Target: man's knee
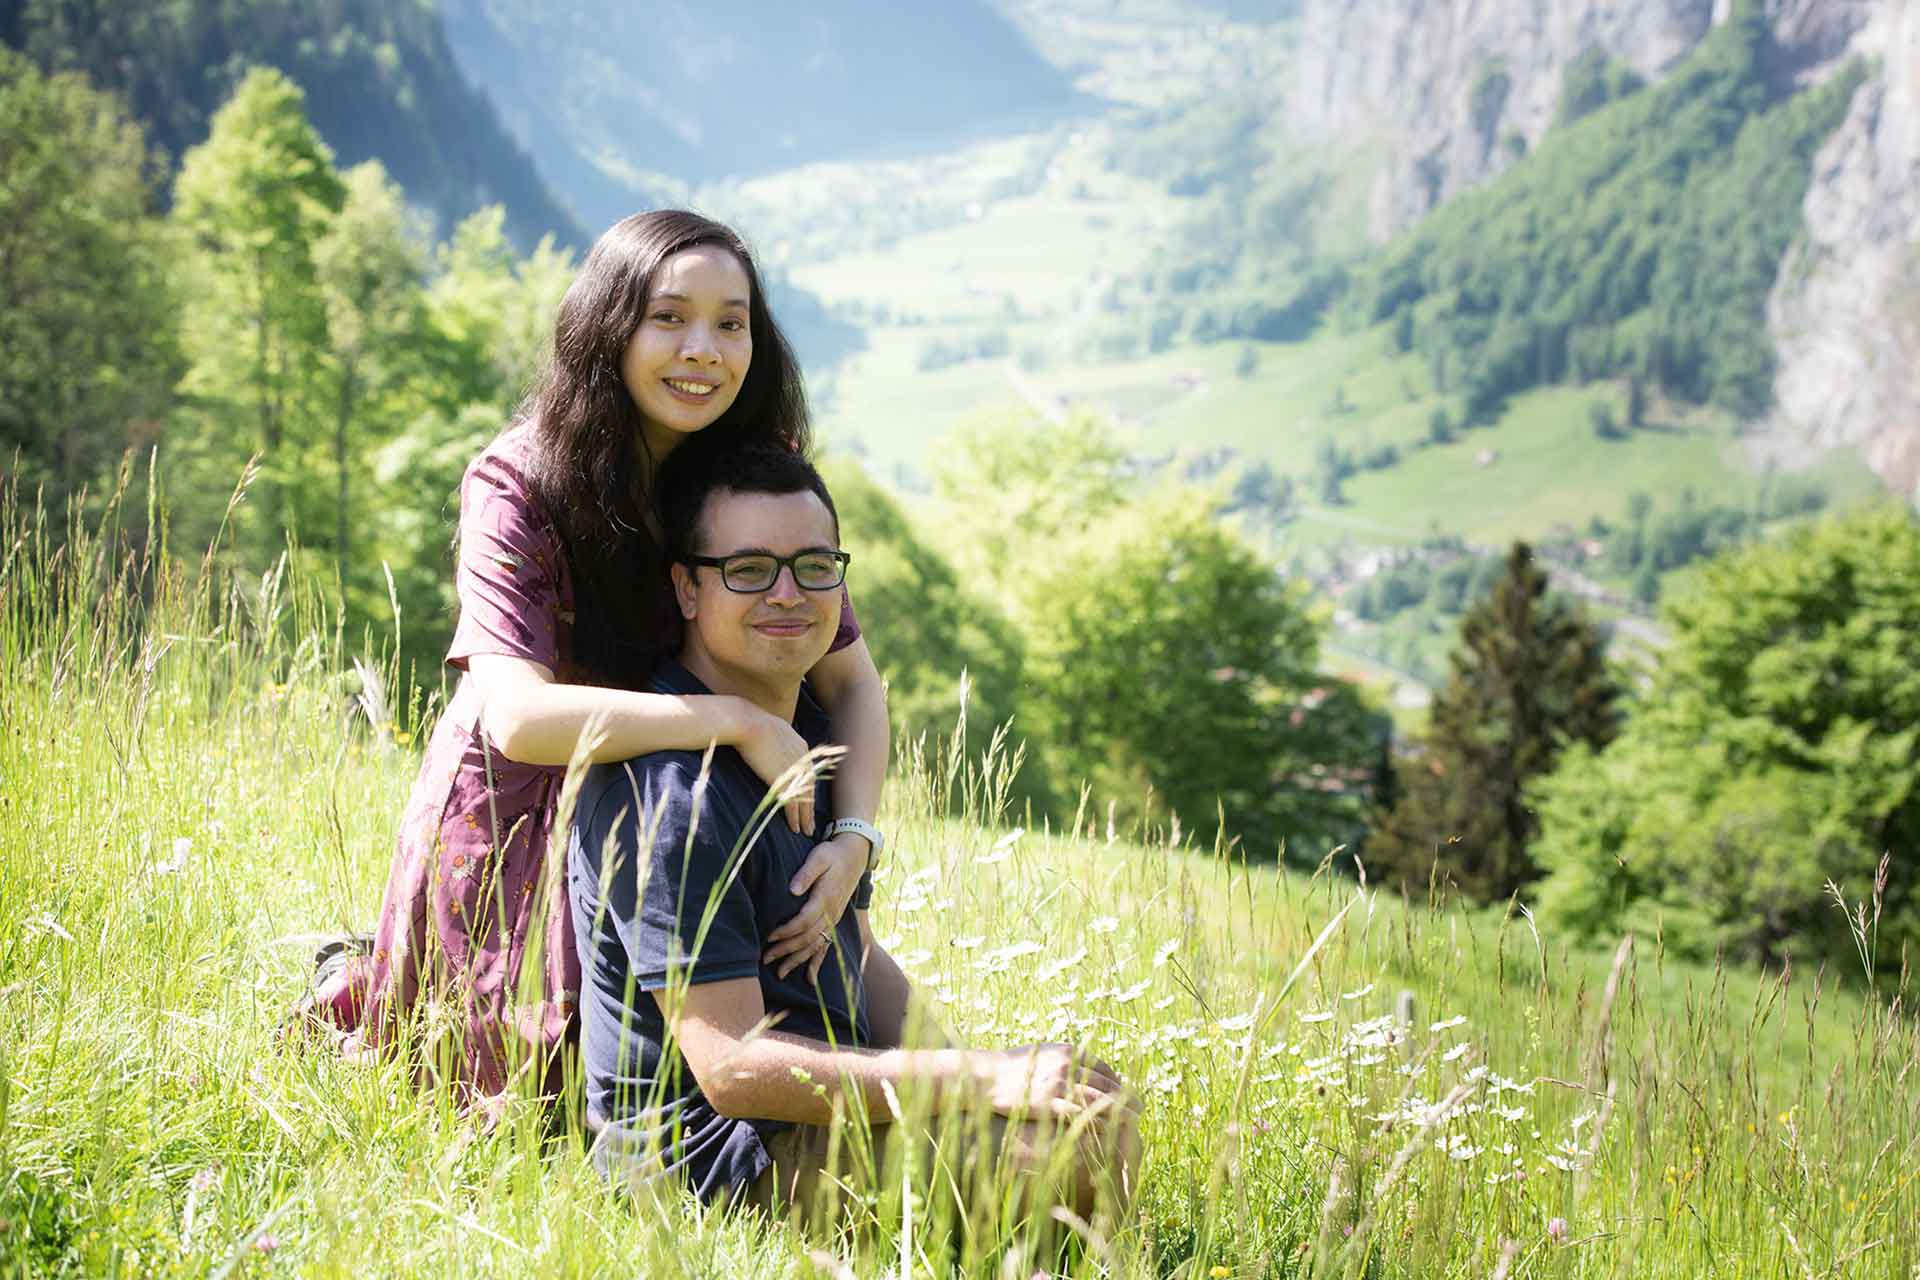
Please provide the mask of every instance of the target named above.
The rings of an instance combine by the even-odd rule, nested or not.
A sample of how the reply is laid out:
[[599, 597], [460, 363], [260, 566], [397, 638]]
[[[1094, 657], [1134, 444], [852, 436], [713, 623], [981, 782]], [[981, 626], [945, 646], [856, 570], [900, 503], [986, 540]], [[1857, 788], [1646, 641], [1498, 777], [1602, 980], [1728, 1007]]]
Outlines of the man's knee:
[[1117, 1216], [1131, 1199], [1140, 1147], [1137, 1119], [1132, 1110], [1116, 1107], [1098, 1115], [1089, 1114], [1070, 1124], [1057, 1121], [1025, 1121], [1009, 1127], [1004, 1149], [1011, 1154], [1013, 1167], [1022, 1178], [1040, 1180], [1047, 1190], [1046, 1199], [1090, 1220], [1099, 1212]]
[[1042, 1215], [1057, 1204], [1090, 1221], [1100, 1212], [1119, 1216], [1131, 1199], [1140, 1150], [1137, 1111], [1118, 1104], [1071, 1120], [1013, 1120], [991, 1113], [949, 1113], [925, 1125], [874, 1125], [864, 1134], [800, 1125], [768, 1143], [773, 1165], [743, 1198], [771, 1210], [829, 1221], [849, 1210], [846, 1193], [900, 1186], [902, 1173], [910, 1168], [908, 1180], [928, 1193], [927, 1209], [962, 1222], [1012, 1205], [1021, 1216]]

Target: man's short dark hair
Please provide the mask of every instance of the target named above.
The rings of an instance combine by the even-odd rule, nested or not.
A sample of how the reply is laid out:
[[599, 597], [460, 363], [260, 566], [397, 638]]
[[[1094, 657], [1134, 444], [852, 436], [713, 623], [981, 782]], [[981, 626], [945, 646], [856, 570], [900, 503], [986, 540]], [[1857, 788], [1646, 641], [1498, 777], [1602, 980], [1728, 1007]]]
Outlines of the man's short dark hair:
[[726, 444], [716, 448], [700, 448], [696, 437], [671, 455], [660, 476], [659, 499], [667, 549], [675, 561], [706, 550], [698, 545], [701, 519], [709, 497], [715, 490], [776, 495], [811, 492], [821, 500], [833, 521], [836, 541], [839, 533], [837, 510], [821, 475], [803, 456], [783, 448]]

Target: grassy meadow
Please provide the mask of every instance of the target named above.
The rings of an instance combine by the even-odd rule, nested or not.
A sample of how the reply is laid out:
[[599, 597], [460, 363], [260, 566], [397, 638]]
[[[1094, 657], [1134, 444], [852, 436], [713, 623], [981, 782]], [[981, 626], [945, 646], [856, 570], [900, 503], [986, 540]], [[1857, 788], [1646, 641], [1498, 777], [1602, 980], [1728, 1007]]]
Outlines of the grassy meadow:
[[[1143, 1095], [1145, 1148], [1135, 1203], [1122, 1220], [1093, 1224], [1063, 1265], [1079, 1276], [1912, 1276], [1920, 1262], [1920, 1043], [1906, 987], [1872, 991], [1846, 973], [1728, 971], [1670, 963], [1655, 936], [1584, 950], [1537, 931], [1526, 914], [1470, 912], [1365, 886], [1333, 852], [1312, 876], [1187, 846], [1168, 830], [1110, 831], [1094, 796], [1069, 830], [1030, 830], [996, 803], [995, 764], [945, 759], [937, 746], [903, 752], [883, 817], [894, 838], [876, 888], [877, 927], [952, 1031], [978, 1045], [1079, 1040], [1117, 1067]], [[432, 706], [395, 705], [374, 663], [356, 672], [311, 583], [233, 578], [216, 564], [121, 555], [81, 535], [57, 547], [47, 526], [9, 509], [0, 542], [0, 1273], [24, 1275], [1031, 1276], [1038, 1267], [1017, 1234], [935, 1235], [899, 1194], [872, 1197], [851, 1232], [803, 1234], [752, 1215], [614, 1195], [591, 1172], [580, 1135], [521, 1102], [485, 1129], [395, 1063], [354, 1063], [280, 1042], [276, 1028], [303, 985], [314, 934], [372, 923], [402, 799]]]
[[[1393, 467], [1361, 471], [1345, 484], [1346, 505], [1326, 506], [1305, 486], [1303, 511], [1284, 533], [1289, 546], [1410, 544], [1440, 531], [1488, 545], [1543, 534], [1558, 524], [1579, 529], [1593, 516], [1621, 520], [1627, 495], [1638, 490], [1668, 505], [1687, 487], [1715, 500], [1754, 491], [1762, 479], [1741, 436], [1721, 413], [1678, 406], [1620, 440], [1599, 439], [1589, 423], [1589, 406], [1602, 401], [1624, 414], [1624, 393], [1610, 384], [1542, 388], [1519, 395], [1493, 426], [1458, 431], [1450, 444], [1427, 445], [1428, 421], [1436, 407], [1459, 413], [1453, 399], [1433, 392], [1424, 363], [1416, 356], [1390, 354], [1382, 331], [1327, 332], [1298, 344], [1229, 342], [1181, 348], [1120, 364], [1063, 367], [1022, 374], [1007, 361], [975, 361], [931, 371], [914, 368], [921, 332], [895, 328], [870, 334], [871, 346], [838, 374], [825, 431], [834, 447], [856, 439], [886, 478], [921, 468], [937, 455], [940, 432], [974, 416], [1031, 409], [1088, 409], [1108, 420], [1131, 454], [1167, 459], [1219, 449], [1307, 481], [1314, 469], [1316, 449], [1329, 438], [1358, 455], [1391, 443], [1402, 455]], [[1813, 462], [1811, 474], [1840, 506], [1867, 497], [1879, 487], [1857, 458], [1835, 452]], [[1259, 354], [1256, 372], [1242, 377], [1234, 367], [1248, 347]]]

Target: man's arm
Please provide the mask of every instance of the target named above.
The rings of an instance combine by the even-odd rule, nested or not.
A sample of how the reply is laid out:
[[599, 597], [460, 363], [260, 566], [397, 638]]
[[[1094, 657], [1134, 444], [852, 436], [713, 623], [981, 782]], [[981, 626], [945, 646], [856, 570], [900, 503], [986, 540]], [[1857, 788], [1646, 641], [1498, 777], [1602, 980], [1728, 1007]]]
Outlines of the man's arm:
[[1107, 1068], [1066, 1045], [1047, 1044], [1012, 1050], [846, 1048], [763, 1027], [765, 1012], [757, 977], [690, 985], [676, 1001], [668, 990], [653, 993], [702, 1092], [718, 1112], [729, 1117], [825, 1124], [832, 1120], [835, 1098], [879, 1121], [891, 1118], [885, 1087], [922, 1094], [935, 1113], [981, 1105], [1001, 1114], [1069, 1117], [1094, 1104], [1125, 1104], [1126, 1090]]

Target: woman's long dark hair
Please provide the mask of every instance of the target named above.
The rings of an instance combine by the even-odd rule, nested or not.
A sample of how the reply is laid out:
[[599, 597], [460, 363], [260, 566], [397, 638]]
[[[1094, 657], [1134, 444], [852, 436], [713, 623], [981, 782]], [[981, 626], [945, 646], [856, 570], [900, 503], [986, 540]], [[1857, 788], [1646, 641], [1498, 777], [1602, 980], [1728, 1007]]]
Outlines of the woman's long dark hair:
[[722, 224], [687, 211], [664, 210], [633, 215], [615, 224], [597, 240], [558, 308], [551, 362], [520, 412], [535, 432], [529, 485], [562, 542], [572, 574], [576, 605], [572, 659], [598, 682], [638, 688], [678, 635], [678, 615], [671, 605], [663, 553], [649, 526], [660, 460], [651, 457], [642, 432], [642, 419], [620, 374], [625, 348], [642, 322], [654, 277], [668, 258], [692, 246], [717, 245], [735, 255], [749, 279], [750, 365], [735, 400], [719, 418], [677, 449], [682, 453], [697, 441], [701, 451], [767, 443], [805, 454], [811, 447], [809, 416], [798, 362], [771, 315], [754, 261], [740, 236]]

